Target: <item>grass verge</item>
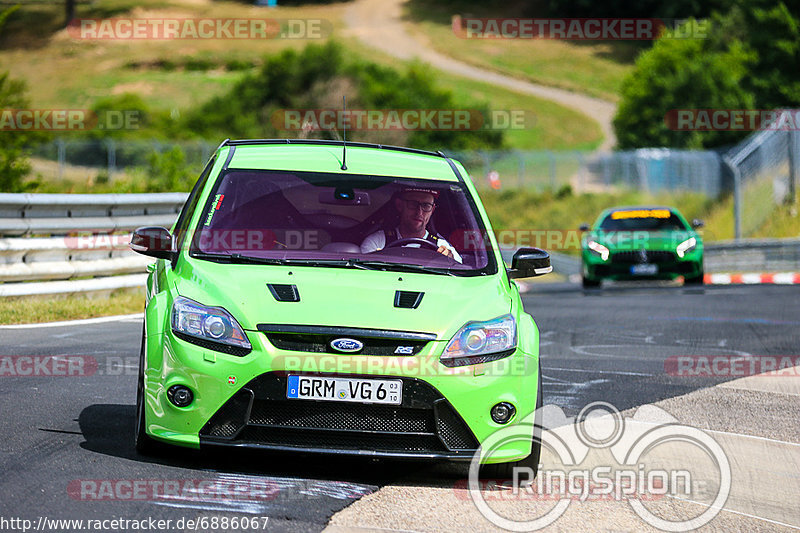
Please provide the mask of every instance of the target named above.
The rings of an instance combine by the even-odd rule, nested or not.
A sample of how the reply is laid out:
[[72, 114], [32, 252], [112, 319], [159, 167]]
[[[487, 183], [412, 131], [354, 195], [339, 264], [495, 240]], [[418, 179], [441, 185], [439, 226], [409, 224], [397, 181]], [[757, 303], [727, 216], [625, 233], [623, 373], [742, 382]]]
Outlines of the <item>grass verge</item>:
[[40, 323], [90, 318], [142, 312], [144, 308], [145, 295], [143, 289], [122, 289], [107, 293], [100, 293], [88, 295], [81, 294], [54, 296], [14, 297], [0, 298], [0, 324], [17, 324]]
[[[447, 3], [432, 2], [428, 0], [414, 0], [406, 4], [405, 16], [408, 31], [412, 32], [439, 52], [469, 64], [545, 85], [576, 91], [611, 101], [618, 101], [621, 81], [632, 69], [635, 58], [643, 47], [641, 43], [602, 41], [569, 41], [538, 39], [469, 39], [458, 37], [451, 27], [451, 16], [458, 13]], [[470, 16], [483, 17], [499, 17], [498, 12], [480, 13], [480, 6], [473, 6]]]

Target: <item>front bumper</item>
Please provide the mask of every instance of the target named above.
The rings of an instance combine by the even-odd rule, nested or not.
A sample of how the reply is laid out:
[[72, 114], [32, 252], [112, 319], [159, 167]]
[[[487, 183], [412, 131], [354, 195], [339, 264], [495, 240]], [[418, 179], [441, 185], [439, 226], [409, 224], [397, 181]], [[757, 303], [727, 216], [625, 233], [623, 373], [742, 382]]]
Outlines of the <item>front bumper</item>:
[[[146, 396], [146, 432], [164, 442], [198, 448], [221, 446], [404, 458], [470, 460], [481, 442], [498, 429], [521, 422], [536, 409], [538, 358], [519, 349], [505, 359], [476, 365], [448, 368], [438, 362], [446, 341], [431, 341], [415, 356], [354, 356], [281, 350], [272, 345], [263, 333], [247, 331], [254, 351], [243, 357], [216, 352], [174, 337], [170, 331], [148, 340], [148, 349], [162, 356], [155, 361], [149, 356], [145, 382]], [[286, 375], [291, 374], [321, 374], [370, 378], [387, 377], [403, 380], [403, 402], [402, 406], [286, 399]], [[177, 383], [192, 388], [196, 400], [187, 408], [177, 408], [167, 400], [166, 390]], [[493, 454], [491, 462], [512, 461], [530, 455], [530, 445], [518, 440]], [[504, 427], [491, 420], [490, 409], [498, 402], [506, 401], [515, 406], [518, 414]]]
[[[583, 261], [583, 277], [592, 280], [599, 280], [603, 279], [614, 280], [662, 279], [673, 279], [679, 276], [687, 278], [697, 277], [703, 273], [703, 257], [701, 252], [693, 252], [682, 258], [678, 257], [676, 253], [664, 251], [647, 251], [643, 261], [639, 252], [625, 251], [612, 251], [607, 261], [603, 261], [599, 258], [585, 250], [582, 255]], [[642, 264], [656, 265], [657, 272], [652, 274], [634, 273], [631, 268]]]

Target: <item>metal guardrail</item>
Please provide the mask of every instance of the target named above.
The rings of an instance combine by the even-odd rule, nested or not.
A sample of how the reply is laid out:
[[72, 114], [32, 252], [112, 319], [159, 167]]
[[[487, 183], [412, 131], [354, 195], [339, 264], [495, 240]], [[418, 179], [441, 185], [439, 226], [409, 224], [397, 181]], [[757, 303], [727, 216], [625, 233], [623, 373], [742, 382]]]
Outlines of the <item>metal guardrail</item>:
[[[36, 294], [50, 294], [106, 290], [143, 285], [145, 267], [151, 260], [133, 253], [128, 247], [128, 232], [142, 225], [171, 226], [187, 196], [183, 193], [127, 194], [16, 194], [0, 193], [0, 297]], [[800, 238], [788, 239], [753, 239], [705, 244], [705, 272], [767, 272], [800, 271]], [[580, 273], [580, 260], [576, 257], [552, 251], [551, 262], [556, 272], [572, 277]], [[510, 263], [513, 250], [503, 249], [503, 259]]]
[[141, 286], [145, 278], [141, 273], [152, 260], [134, 253], [128, 248], [129, 232], [139, 226], [152, 225], [171, 226], [187, 197], [187, 193], [123, 194], [18, 194], [0, 193], [0, 296], [12, 296], [113, 290], [119, 288]]
[[723, 241], [712, 243], [707, 243], [704, 248], [705, 271], [710, 272], [767, 272], [800, 271], [800, 237], [790, 239], [750, 239], [734, 241]]

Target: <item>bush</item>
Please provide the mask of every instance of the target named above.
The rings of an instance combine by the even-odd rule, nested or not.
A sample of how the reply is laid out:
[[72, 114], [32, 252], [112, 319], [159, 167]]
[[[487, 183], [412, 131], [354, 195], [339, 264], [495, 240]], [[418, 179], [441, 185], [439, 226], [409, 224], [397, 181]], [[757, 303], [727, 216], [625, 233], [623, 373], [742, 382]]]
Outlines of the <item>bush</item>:
[[[0, 131], [0, 192], [21, 192], [27, 189], [22, 179], [30, 172], [30, 166], [25, 149], [32, 141], [37, 139], [41, 136], [33, 133], [18, 131]], [[5, 73], [0, 73], [0, 110], [11, 110], [28, 108], [29, 104], [25, 94], [25, 86], [23, 82], [11, 79], [6, 71]]]
[[189, 191], [196, 180], [193, 167], [187, 164], [184, 152], [178, 147], [174, 147], [162, 153], [155, 152], [150, 155], [148, 165], [145, 170], [147, 182], [145, 188], [146, 192], [164, 192]]
[[666, 38], [658, 41], [653, 48], [643, 53], [637, 60], [635, 69], [623, 82], [621, 99], [614, 122], [619, 148], [624, 149], [648, 146], [664, 146], [697, 149], [731, 143], [741, 137], [741, 133], [729, 132], [673, 131], [665, 121], [665, 117], [670, 111], [680, 109], [750, 109], [754, 103], [753, 95], [742, 86], [742, 81], [753, 58], [741, 45], [732, 45], [728, 51], [711, 51], [705, 49], [705, 42], [700, 39], [677, 39]]
[[[284, 137], [288, 133], [272, 123], [273, 115], [283, 109], [339, 109], [342, 103], [341, 96], [347, 96], [349, 109], [454, 109], [458, 107], [451, 93], [435, 86], [433, 73], [422, 65], [413, 65], [403, 72], [371, 63], [345, 60], [341, 47], [334, 43], [323, 45], [310, 45], [300, 52], [288, 50], [266, 60], [258, 72], [245, 76], [228, 94], [214, 98], [185, 119], [183, 128], [205, 138], [234, 137]], [[348, 131], [348, 139], [425, 147], [432, 146], [453, 149], [499, 147], [503, 141], [503, 132], [482, 130], [468, 131], [421, 131]], [[338, 138], [340, 131], [315, 133], [324, 138]], [[468, 107], [488, 113], [487, 105], [471, 105]], [[299, 135], [298, 131], [289, 131], [290, 136]]]

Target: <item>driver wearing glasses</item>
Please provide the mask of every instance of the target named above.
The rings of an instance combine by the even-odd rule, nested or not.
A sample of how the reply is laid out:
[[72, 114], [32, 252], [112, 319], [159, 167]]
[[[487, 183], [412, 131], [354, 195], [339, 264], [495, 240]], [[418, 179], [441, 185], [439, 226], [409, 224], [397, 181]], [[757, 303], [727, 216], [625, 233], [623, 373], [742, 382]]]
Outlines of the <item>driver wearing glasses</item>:
[[[396, 242], [411, 239], [428, 242], [430, 248], [462, 264], [462, 259], [454, 247], [441, 236], [428, 231], [427, 226], [436, 207], [435, 199], [440, 195], [437, 190], [418, 188], [407, 188], [394, 200], [394, 204], [399, 213], [399, 225], [393, 229], [380, 230], [366, 237], [360, 247], [362, 253], [369, 253], [377, 251]], [[421, 247], [424, 243], [411, 240], [402, 246]]]

